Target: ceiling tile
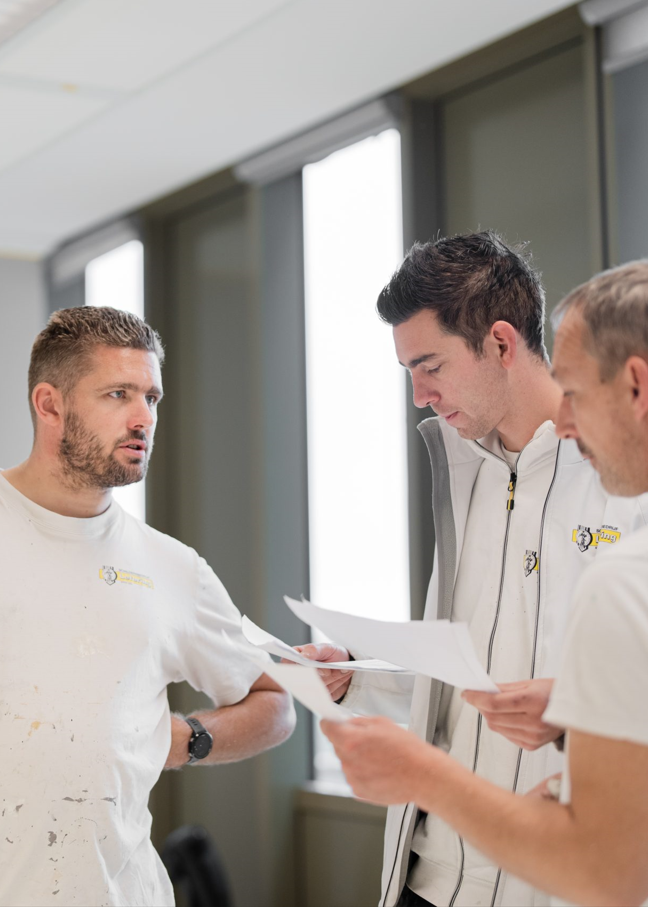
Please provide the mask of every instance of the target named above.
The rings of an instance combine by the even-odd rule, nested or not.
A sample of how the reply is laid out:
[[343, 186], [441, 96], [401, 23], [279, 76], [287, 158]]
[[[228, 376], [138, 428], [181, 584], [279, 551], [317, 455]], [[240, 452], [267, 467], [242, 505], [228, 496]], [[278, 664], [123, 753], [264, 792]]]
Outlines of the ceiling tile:
[[106, 106], [106, 101], [99, 98], [89, 97], [61, 89], [44, 91], [28, 87], [3, 84], [0, 80], [0, 123], [4, 124], [0, 146], [0, 171], [47, 145]]
[[90, 2], [67, 0], [52, 10], [50, 14], [0, 51], [0, 73], [80, 86], [126, 91], [137, 90], [223, 43], [294, 0], [246, 0], [242, 2], [203, 0], [95, 0]]

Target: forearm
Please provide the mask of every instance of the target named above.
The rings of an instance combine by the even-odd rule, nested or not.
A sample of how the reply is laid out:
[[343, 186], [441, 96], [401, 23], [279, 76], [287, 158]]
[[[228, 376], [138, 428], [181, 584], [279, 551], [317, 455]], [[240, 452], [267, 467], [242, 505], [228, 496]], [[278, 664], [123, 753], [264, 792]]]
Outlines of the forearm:
[[504, 790], [471, 773], [445, 754], [435, 750], [425, 786], [416, 800], [421, 809], [432, 812], [449, 824], [463, 837], [500, 867], [534, 886], [571, 902], [592, 905], [618, 905], [618, 890], [611, 892], [608, 887], [614, 869], [610, 864], [610, 854], [604, 852], [596, 836], [577, 822], [570, 807], [554, 801], [523, 797]]
[[[196, 716], [213, 737], [213, 745], [210, 755], [201, 761], [203, 765], [228, 763], [243, 760], [280, 744], [291, 735], [295, 722], [295, 715], [291, 697], [287, 693], [273, 690], [260, 690], [250, 692], [247, 697], [234, 705], [212, 711], [198, 712]], [[186, 764], [188, 759], [188, 747], [191, 730], [188, 724], [181, 718], [172, 716], [172, 742], [165, 768], [179, 768]]]

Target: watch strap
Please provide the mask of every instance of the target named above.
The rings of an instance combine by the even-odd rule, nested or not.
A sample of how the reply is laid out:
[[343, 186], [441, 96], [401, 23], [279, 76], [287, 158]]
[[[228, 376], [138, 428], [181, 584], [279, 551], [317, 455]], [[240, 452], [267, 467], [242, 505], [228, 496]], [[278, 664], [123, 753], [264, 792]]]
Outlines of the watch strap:
[[192, 751], [192, 742], [199, 736], [203, 736], [208, 737], [210, 741], [213, 741], [212, 736], [197, 718], [190, 716], [183, 718], [193, 731], [189, 741], [189, 753], [188, 764], [193, 764], [206, 757], [211, 749], [211, 743], [207, 753], [201, 757], [196, 756]]

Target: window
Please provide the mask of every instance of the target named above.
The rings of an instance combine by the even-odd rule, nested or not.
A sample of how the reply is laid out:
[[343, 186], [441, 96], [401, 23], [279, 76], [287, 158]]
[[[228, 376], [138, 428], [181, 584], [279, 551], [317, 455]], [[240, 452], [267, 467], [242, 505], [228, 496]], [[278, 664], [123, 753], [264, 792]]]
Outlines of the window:
[[[85, 268], [85, 305], [108, 306], [127, 311], [144, 318], [143, 257], [143, 246], [140, 240], [131, 240], [89, 261]], [[113, 493], [115, 498], [125, 510], [141, 520], [145, 520], [145, 481], [114, 489]]]
[[[394, 128], [333, 153], [322, 161], [303, 168], [304, 205], [310, 560], [310, 592], [313, 602], [321, 606], [382, 619], [409, 620], [409, 559], [407, 493], [405, 374], [397, 362], [390, 328], [381, 322], [375, 311], [376, 297], [402, 259], [402, 230], [399, 133]], [[340, 778], [333, 751], [317, 732], [315, 776], [322, 781]]]

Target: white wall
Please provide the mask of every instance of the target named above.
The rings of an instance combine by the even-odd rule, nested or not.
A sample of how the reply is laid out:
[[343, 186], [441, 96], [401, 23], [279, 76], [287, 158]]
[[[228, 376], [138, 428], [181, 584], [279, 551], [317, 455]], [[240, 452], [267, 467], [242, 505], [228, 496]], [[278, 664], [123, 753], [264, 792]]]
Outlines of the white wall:
[[0, 257], [0, 468], [7, 468], [25, 459], [31, 449], [32, 431], [27, 399], [27, 373], [31, 346], [36, 335], [44, 326], [46, 319], [46, 300], [41, 263], [16, 259]]

